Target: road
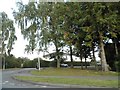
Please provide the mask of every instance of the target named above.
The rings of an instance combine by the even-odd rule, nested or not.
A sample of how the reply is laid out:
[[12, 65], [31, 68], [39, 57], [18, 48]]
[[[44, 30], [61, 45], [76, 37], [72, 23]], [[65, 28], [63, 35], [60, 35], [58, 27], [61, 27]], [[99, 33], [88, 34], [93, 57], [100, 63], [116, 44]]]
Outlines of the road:
[[[13, 69], [7, 70], [3, 70], [2, 73], [2, 81], [1, 78], [0, 79], [1, 82], [0, 83], [1, 86], [2, 84], [2, 88], [77, 88], [75, 87], [82, 88], [103, 88], [101, 87], [96, 87], [84, 86], [72, 85], [58, 84], [60, 85], [56, 84], [52, 84], [40, 83], [32, 83], [20, 81], [16, 80], [11, 77], [16, 76], [20, 76], [18, 75], [23, 76], [32, 76], [34, 77], [34, 75], [32, 75], [28, 72], [31, 70], [35, 70], [35, 68], [24, 68], [26, 69], [21, 69], [11, 70]], [[102, 80], [100, 79], [111, 80], [118, 80], [118, 79], [117, 75], [116, 77], [110, 77], [112, 76], [108, 77], [110, 76], [104, 77], [106, 76], [102, 77], [104, 76], [99, 77], [99, 76], [94, 77], [90, 76], [92, 77], [88, 76], [90, 77], [86, 76], [77, 76], [79, 77], [75, 76], [64, 76], [64, 78], [79, 78], [77, 79], [82, 78], [86, 78], [90, 79], [88, 78], [94, 79], [98, 79]], [[63, 78], [63, 76], [35, 76], [36, 77], [52, 77], [59, 78]]]
[[[12, 70], [6, 70], [2, 71], [2, 83], [1, 82], [0, 84], [2, 84], [2, 89], [3, 88], [59, 88], [61, 87], [53, 86], [40, 85], [28, 83], [20, 81], [18, 81], [12, 78], [12, 76], [19, 74], [22, 72], [26, 72], [30, 70], [33, 70], [28, 68], [26, 69]], [[1, 81], [1, 80], [0, 79], [0, 81]]]
[[2, 70], [0, 68], [0, 90], [2, 89]]

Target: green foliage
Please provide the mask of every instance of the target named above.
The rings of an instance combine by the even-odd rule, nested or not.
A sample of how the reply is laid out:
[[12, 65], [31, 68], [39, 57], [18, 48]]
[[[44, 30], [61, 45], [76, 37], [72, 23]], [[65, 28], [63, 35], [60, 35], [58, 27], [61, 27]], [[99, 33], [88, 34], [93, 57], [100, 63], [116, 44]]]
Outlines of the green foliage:
[[[5, 67], [6, 69], [13, 68], [23, 68], [22, 65], [23, 63], [23, 65], [27, 63], [25, 62], [31, 61], [29, 59], [25, 58], [17, 57], [19, 58], [17, 58], [12, 55], [8, 56], [6, 54], [4, 60], [5, 58]], [[34, 65], [33, 62], [29, 65], [26, 66], [29, 66]], [[4, 63], [4, 61], [1, 62], [3, 63], [2, 66]]]
[[[50, 61], [48, 61], [42, 60], [40, 57], [40, 66], [43, 67], [49, 67]], [[36, 66], [38, 62], [38, 58], [36, 58], [32, 61], [35, 62], [35, 66]]]
[[[6, 49], [6, 47], [9, 51], [9, 56], [11, 51], [13, 49], [13, 45], [16, 40], [17, 40], [17, 37], [15, 35], [15, 28], [13, 24], [14, 24], [12, 20], [10, 20], [5, 12], [0, 12], [1, 22], [0, 20], [1, 27], [0, 32], [2, 39], [2, 52], [7, 50]], [[4, 43], [7, 42], [6, 44]]]
[[[25, 68], [36, 68], [38, 62], [38, 58], [33, 59], [35, 60], [28, 60], [24, 61], [23, 66]], [[40, 59], [40, 67], [49, 67], [49, 66], [51, 62], [49, 61], [47, 61]]]
[[49, 64], [50, 67], [57, 67], [57, 61], [55, 59], [53, 62], [52, 60]]
[[23, 68], [35, 68], [36, 66], [36, 62], [30, 61], [25, 61], [23, 65]]
[[21, 68], [21, 63], [13, 56], [6, 56], [5, 58], [6, 68]]

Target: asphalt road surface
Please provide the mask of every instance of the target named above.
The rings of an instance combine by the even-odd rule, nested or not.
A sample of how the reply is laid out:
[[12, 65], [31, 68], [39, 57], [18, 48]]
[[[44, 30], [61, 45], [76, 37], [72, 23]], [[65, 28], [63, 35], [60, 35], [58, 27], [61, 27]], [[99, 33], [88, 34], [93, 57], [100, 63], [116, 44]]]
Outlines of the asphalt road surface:
[[2, 89], [2, 70], [0, 68], [0, 90]]
[[61, 87], [53, 86], [47, 86], [42, 84], [42, 85], [33, 84], [24, 82], [18, 81], [12, 78], [12, 76], [17, 75], [15, 74], [20, 74], [22, 72], [26, 72], [30, 70], [33, 70], [28, 68], [26, 69], [12, 70], [6, 70], [2, 71], [2, 80], [0, 80], [1, 81], [3, 82], [1, 83], [0, 84], [2, 84], [2, 88], [59, 88]]

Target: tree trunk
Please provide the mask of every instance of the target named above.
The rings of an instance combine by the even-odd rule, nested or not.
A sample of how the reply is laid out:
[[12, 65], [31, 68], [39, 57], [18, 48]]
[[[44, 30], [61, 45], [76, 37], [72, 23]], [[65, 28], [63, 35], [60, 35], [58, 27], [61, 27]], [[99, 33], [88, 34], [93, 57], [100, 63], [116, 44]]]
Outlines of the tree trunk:
[[100, 52], [102, 64], [102, 71], [109, 71], [108, 68], [108, 66], [106, 60], [104, 48], [103, 39], [102, 33], [99, 33], [100, 41], [100, 49], [101, 51]]
[[60, 65], [59, 54], [58, 46], [55, 38], [55, 42], [56, 52], [56, 56], [57, 64], [57, 68], [60, 68]]
[[118, 49], [116, 40], [114, 38], [114, 42], [115, 48], [116, 56], [118, 56]]
[[86, 58], [86, 54], [85, 56], [85, 67], [87, 70], [87, 65]]
[[56, 48], [56, 54], [57, 64], [57, 68], [60, 68], [60, 65], [59, 54], [58, 48]]
[[80, 55], [81, 65], [81, 69], [83, 69], [83, 64], [82, 59], [82, 55]]
[[71, 64], [71, 68], [73, 68], [73, 61], [72, 54], [73, 56], [72, 50], [72, 46], [68, 46], [70, 47], [70, 54]]
[[98, 67], [95, 55], [94, 46], [95, 45], [92, 45], [92, 49], [93, 55], [93, 59], [95, 63], [95, 68], [98, 72]]

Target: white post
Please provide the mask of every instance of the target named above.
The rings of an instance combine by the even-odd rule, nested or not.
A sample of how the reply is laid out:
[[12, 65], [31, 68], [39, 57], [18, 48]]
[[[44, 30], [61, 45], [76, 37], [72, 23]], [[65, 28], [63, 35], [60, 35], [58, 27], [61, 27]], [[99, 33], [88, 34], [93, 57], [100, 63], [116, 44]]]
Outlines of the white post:
[[39, 50], [38, 52], [38, 68], [40, 71], [40, 61], [39, 54]]

